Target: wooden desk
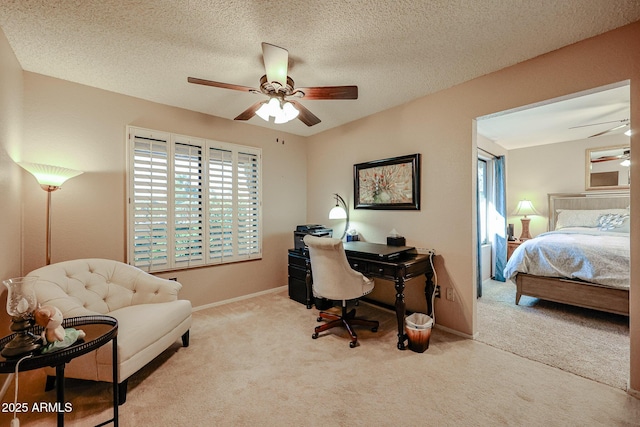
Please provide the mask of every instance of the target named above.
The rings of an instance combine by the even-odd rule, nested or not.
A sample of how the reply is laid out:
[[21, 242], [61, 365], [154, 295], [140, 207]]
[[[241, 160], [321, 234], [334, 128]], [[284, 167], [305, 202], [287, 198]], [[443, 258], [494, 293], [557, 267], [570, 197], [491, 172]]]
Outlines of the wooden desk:
[[[389, 260], [375, 258], [375, 252], [367, 253], [361, 250], [357, 252], [350, 249], [358, 249], [358, 242], [349, 242], [344, 245], [348, 261], [352, 268], [368, 277], [373, 277], [393, 281], [396, 292], [395, 305], [398, 333], [397, 349], [404, 350], [407, 337], [405, 333], [405, 323], [406, 307], [404, 295], [405, 281], [423, 275], [425, 276], [425, 294], [428, 314], [432, 313], [431, 298], [434, 289], [432, 263], [433, 254], [417, 254], [415, 250], [407, 253], [401, 258]], [[289, 288], [290, 297], [301, 302], [302, 293], [298, 292], [296, 297], [296, 290], [291, 285], [297, 283], [302, 284], [302, 274], [304, 274], [304, 302], [309, 310], [312, 306], [313, 302], [311, 264], [307, 250], [293, 250], [289, 251]], [[388, 247], [381, 244], [380, 247]]]

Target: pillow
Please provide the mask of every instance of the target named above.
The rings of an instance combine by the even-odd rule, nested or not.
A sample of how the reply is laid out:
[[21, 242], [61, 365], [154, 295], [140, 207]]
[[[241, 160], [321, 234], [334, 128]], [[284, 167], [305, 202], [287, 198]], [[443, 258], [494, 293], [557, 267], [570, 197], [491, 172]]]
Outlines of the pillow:
[[602, 215], [613, 214], [620, 214], [622, 215], [629, 214], [628, 209], [621, 209], [588, 210], [566, 210], [562, 209], [555, 211], [558, 212], [555, 230], [568, 227], [589, 227], [594, 228], [599, 227], [599, 219]]
[[603, 231], [609, 231], [629, 233], [630, 232], [629, 215], [628, 213], [624, 214], [616, 214], [610, 213], [601, 215], [598, 220], [599, 225], [599, 229]]

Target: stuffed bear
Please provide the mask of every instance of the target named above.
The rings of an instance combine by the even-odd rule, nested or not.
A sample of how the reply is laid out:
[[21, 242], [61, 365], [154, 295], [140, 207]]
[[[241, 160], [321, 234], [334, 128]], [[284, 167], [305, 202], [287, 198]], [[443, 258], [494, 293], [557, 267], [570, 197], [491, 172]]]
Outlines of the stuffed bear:
[[65, 338], [65, 330], [62, 326], [63, 315], [57, 307], [47, 305], [37, 308], [34, 314], [36, 323], [46, 329], [41, 334], [48, 344], [56, 341], [63, 341]]

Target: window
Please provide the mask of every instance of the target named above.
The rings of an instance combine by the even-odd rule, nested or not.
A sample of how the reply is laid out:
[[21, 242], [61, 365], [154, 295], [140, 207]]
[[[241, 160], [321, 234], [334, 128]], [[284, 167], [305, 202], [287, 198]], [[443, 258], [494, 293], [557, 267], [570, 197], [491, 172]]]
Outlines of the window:
[[262, 239], [261, 218], [261, 149], [137, 128], [128, 127], [129, 149], [128, 262], [147, 271], [161, 271], [261, 258]]

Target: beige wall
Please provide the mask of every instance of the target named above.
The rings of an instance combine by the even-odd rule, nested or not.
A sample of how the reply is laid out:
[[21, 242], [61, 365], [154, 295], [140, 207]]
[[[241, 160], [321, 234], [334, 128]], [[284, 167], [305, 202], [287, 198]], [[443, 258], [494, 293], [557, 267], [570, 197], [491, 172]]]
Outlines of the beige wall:
[[[436, 316], [440, 325], [471, 335], [476, 332], [475, 270], [475, 173], [476, 143], [474, 118], [630, 79], [632, 105], [631, 124], [640, 122], [640, 88], [640, 21], [625, 27], [530, 60], [309, 138], [308, 215], [311, 222], [327, 222], [326, 213], [331, 204], [331, 192], [345, 194], [353, 206], [352, 167], [354, 163], [413, 153], [422, 153], [422, 209], [418, 212], [352, 210], [351, 215], [356, 226], [368, 241], [381, 242], [392, 227], [407, 237], [408, 244], [435, 248], [438, 254], [436, 268], [441, 288], [453, 287], [458, 295], [455, 303], [442, 299], [436, 300]], [[640, 391], [640, 319], [631, 314], [631, 388]], [[640, 263], [632, 263], [631, 313], [640, 313]], [[632, 238], [632, 254], [640, 254], [640, 235], [633, 233]], [[632, 194], [632, 210], [640, 210], [640, 194]], [[640, 160], [640, 149], [632, 149], [632, 165]], [[632, 228], [640, 229], [640, 214], [632, 219]], [[635, 188], [640, 185], [640, 173], [631, 178]], [[638, 144], [638, 135], [631, 136], [631, 145]]]
[[[176, 277], [184, 286], [180, 295], [198, 306], [286, 285], [287, 281], [287, 249], [293, 246], [292, 232], [296, 224], [306, 222], [306, 146], [304, 138], [154, 103], [36, 74], [24, 72], [25, 89], [24, 106], [25, 121], [21, 160], [56, 165], [84, 171], [82, 175], [66, 181], [61, 190], [52, 193], [52, 262], [77, 258], [100, 257], [124, 261], [126, 256], [126, 208], [125, 203], [126, 181], [126, 148], [125, 127], [130, 125], [258, 147], [263, 149], [263, 212], [264, 240], [262, 260], [173, 272], [161, 276]], [[46, 192], [41, 190], [32, 176], [24, 171], [24, 271], [28, 272], [43, 265], [45, 261], [45, 214]]]
[[[593, 138], [512, 150], [508, 151], [507, 172], [507, 210], [509, 214], [515, 209], [519, 200], [530, 199], [541, 216], [531, 216], [530, 231], [533, 237], [548, 230], [548, 193], [578, 193], [585, 192], [585, 157], [586, 149], [590, 148], [629, 144], [630, 138], [622, 133], [617, 135], [605, 135]], [[509, 215], [508, 222], [514, 224], [515, 235], [519, 237], [521, 230], [521, 223], [520, 218]]]
[[2, 31], [0, 29], [0, 201], [2, 216], [0, 223], [0, 280], [20, 275], [20, 214], [21, 210], [20, 187], [21, 168], [14, 163], [14, 159], [19, 155], [22, 136], [22, 128], [23, 72]]
[[[21, 176], [20, 167], [15, 164], [13, 159], [19, 155], [22, 132], [22, 103], [23, 95], [22, 70], [1, 29], [0, 30], [0, 206], [2, 206], [0, 217], [0, 280], [21, 276], [21, 238], [20, 231], [22, 202], [20, 195]], [[10, 319], [5, 309], [7, 292], [4, 286], [0, 284], [0, 336], [6, 336], [9, 332]], [[0, 374], [0, 384], [4, 381], [7, 375]]]

